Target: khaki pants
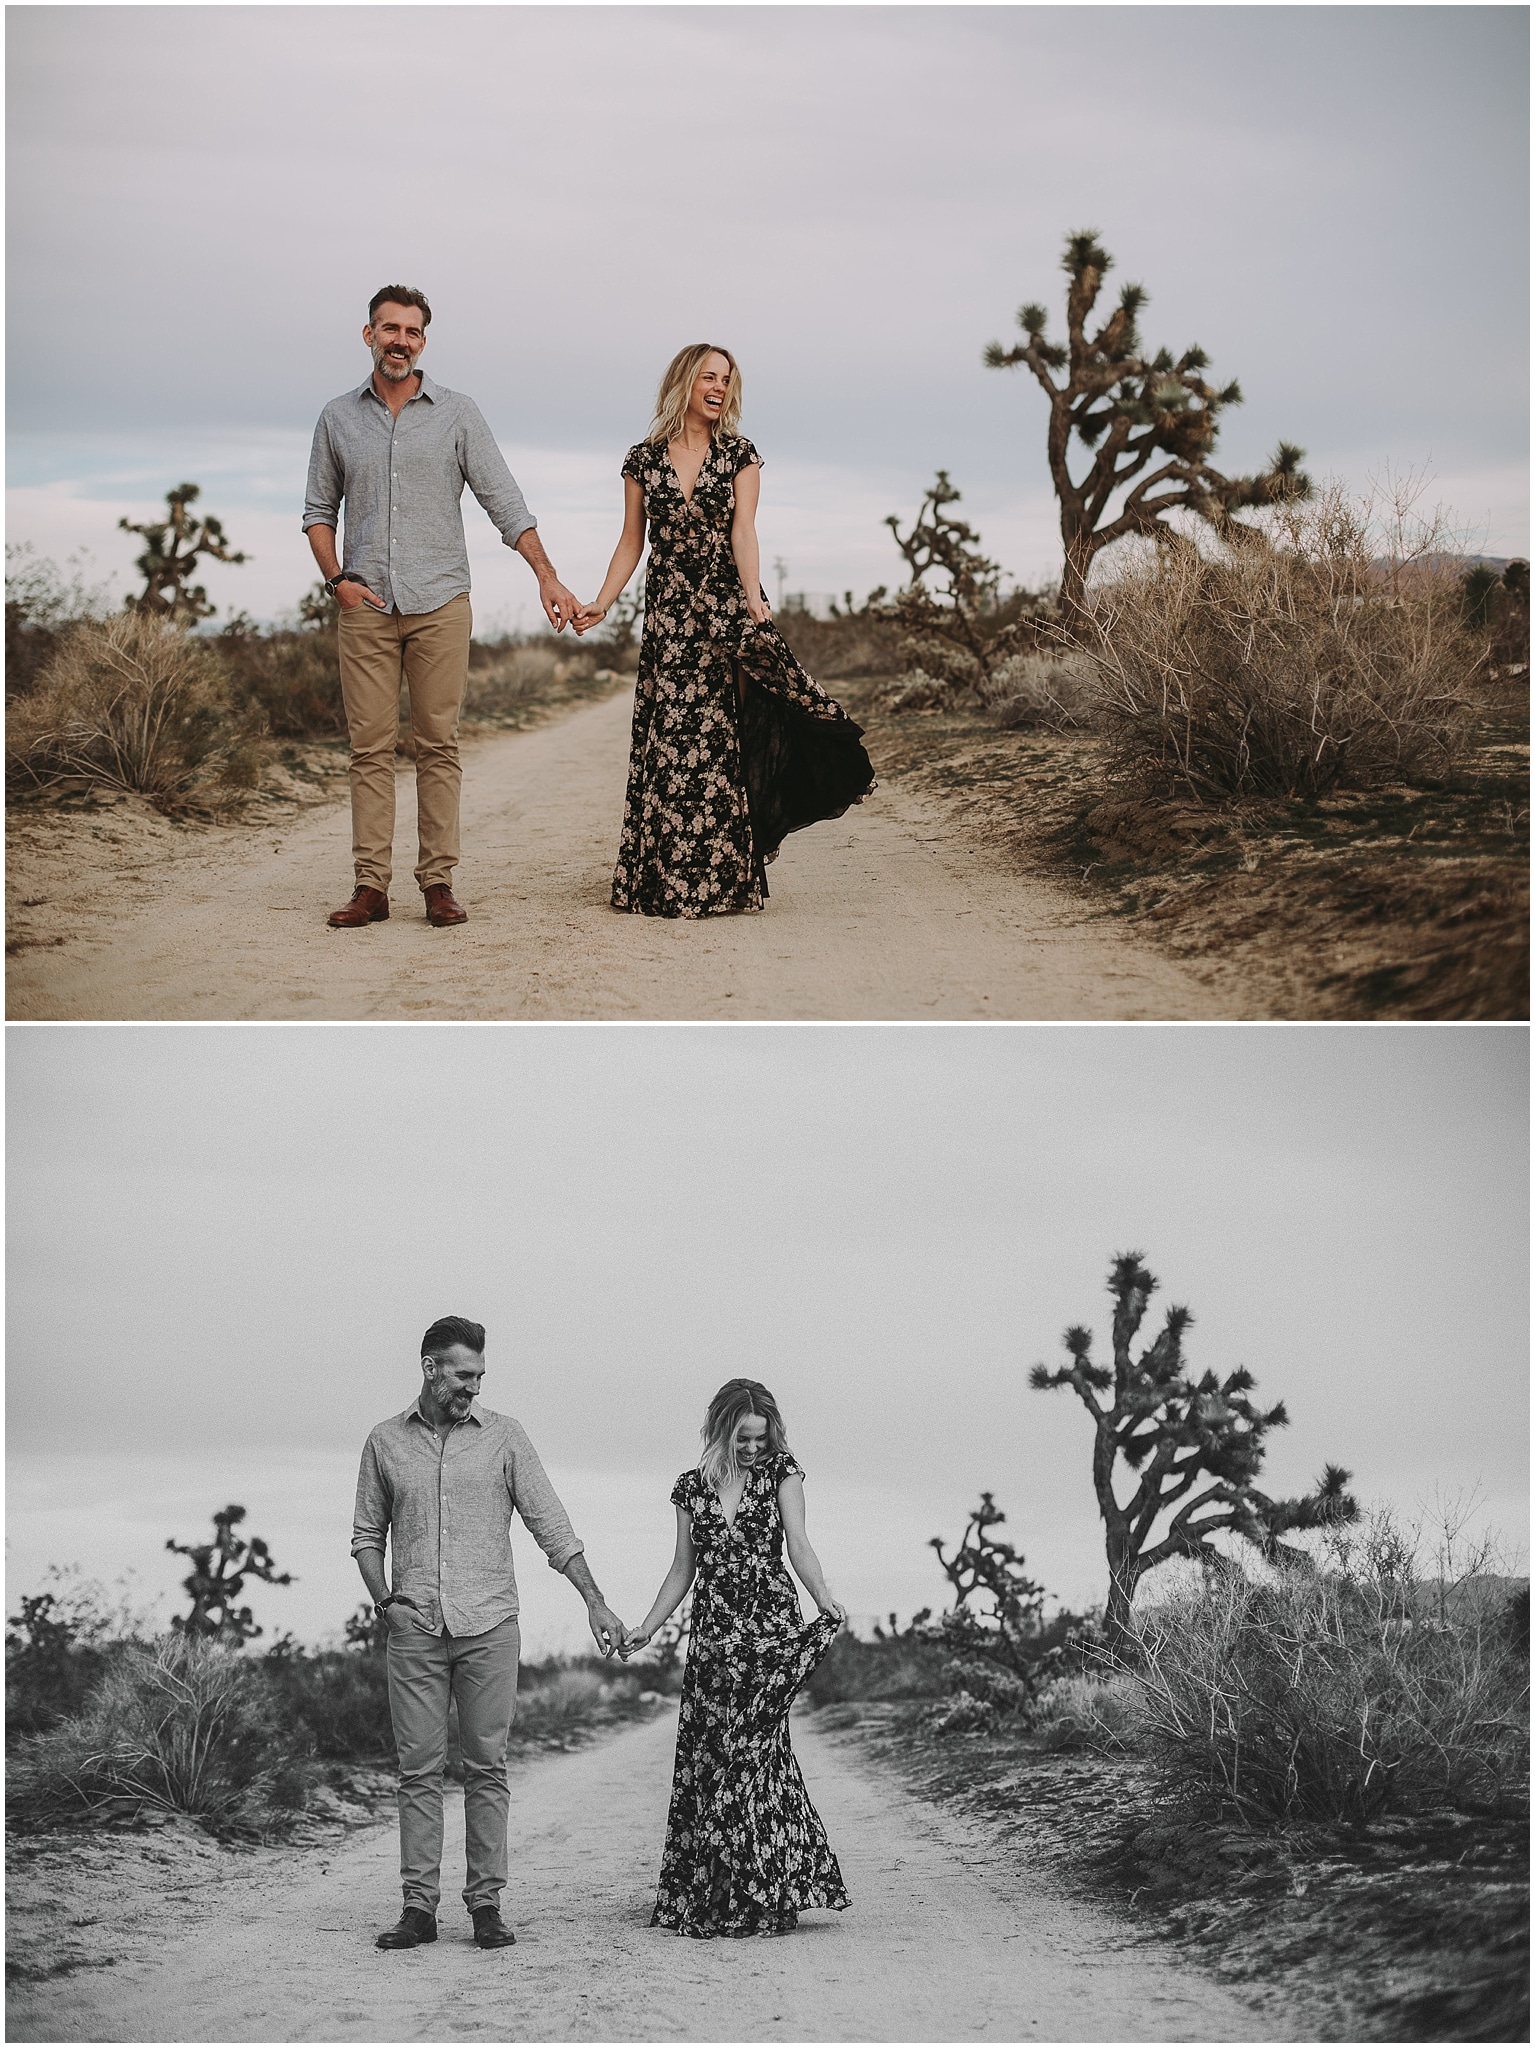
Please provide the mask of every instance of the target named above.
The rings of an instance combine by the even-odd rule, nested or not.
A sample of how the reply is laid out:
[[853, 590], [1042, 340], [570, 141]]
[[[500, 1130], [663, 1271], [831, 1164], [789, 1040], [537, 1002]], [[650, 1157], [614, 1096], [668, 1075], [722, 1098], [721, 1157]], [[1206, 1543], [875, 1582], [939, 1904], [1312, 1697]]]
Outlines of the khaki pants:
[[366, 603], [340, 613], [339, 642], [341, 687], [349, 734], [355, 882], [387, 892], [391, 882], [395, 802], [395, 753], [401, 685], [407, 686], [415, 741], [419, 855], [415, 875], [420, 889], [448, 881], [459, 858], [460, 769], [458, 747], [458, 723], [467, 676], [472, 620], [469, 596], [464, 592], [433, 612], [418, 615], [382, 614]]
[[443, 1789], [450, 1696], [457, 1704], [463, 1764], [467, 1876], [463, 1897], [468, 1910], [497, 1905], [507, 1877], [508, 1789], [505, 1754], [515, 1707], [520, 1631], [514, 1616], [478, 1636], [457, 1638], [410, 1628], [390, 1635], [387, 1647], [389, 1703], [399, 1763], [398, 1803], [404, 1904], [435, 1915], [438, 1906], [443, 1832]]

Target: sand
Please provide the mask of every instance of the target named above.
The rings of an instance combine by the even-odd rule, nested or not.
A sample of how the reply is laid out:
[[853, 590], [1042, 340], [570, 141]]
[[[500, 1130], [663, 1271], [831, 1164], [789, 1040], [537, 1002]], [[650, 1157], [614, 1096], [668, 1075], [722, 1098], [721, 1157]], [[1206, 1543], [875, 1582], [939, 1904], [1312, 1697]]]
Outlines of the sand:
[[492, 735], [466, 749], [460, 896], [471, 922], [442, 932], [426, 926], [414, 880], [413, 775], [402, 771], [391, 920], [360, 931], [331, 931], [324, 918], [350, 892], [349, 815], [343, 791], [271, 825], [173, 826], [136, 800], [93, 817], [23, 810], [12, 823], [8, 867], [11, 932], [7, 1015], [14, 1020], [183, 1019], [407, 1020], [416, 1019], [1177, 1019], [1231, 1015], [1202, 974], [1087, 913], [1061, 886], [970, 840], [943, 810], [900, 787], [884, 787], [841, 819], [792, 836], [770, 871], [771, 901], [763, 913], [691, 922], [618, 915], [607, 902], [625, 779], [631, 698], [627, 691], [536, 730]]
[[[502, 1904], [518, 1945], [489, 1953], [474, 1948], [461, 1902], [462, 1808], [450, 1799], [439, 1942], [411, 1952], [378, 1953], [372, 1935], [398, 1912], [396, 1831], [389, 1822], [330, 1847], [232, 1856], [192, 1842], [131, 1884], [124, 1869], [94, 1880], [88, 1860], [60, 1865], [58, 1892], [104, 1916], [76, 1933], [81, 1959], [71, 1973], [13, 1988], [8, 2029], [11, 2041], [810, 2040], [1233, 2041], [1274, 2037], [1252, 2010], [1173, 1949], [1158, 1946], [1088, 1903], [1061, 1896], [1043, 1873], [906, 1793], [847, 1746], [815, 1733], [812, 1716], [795, 1716], [793, 1741], [854, 1899], [846, 1913], [807, 1913], [791, 1936], [703, 1943], [649, 1927], [675, 1735], [674, 1709], [659, 1716], [592, 1747], [514, 1764], [510, 1883]], [[47, 1907], [45, 1878], [14, 1880], [8, 1935], [13, 1953], [26, 1950]]]

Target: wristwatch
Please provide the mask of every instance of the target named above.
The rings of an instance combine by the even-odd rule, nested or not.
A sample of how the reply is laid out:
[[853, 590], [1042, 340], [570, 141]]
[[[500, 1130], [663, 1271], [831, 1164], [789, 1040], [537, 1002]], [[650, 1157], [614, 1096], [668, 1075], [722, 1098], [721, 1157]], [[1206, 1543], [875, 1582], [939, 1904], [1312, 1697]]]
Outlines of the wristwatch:
[[324, 587], [328, 594], [335, 595], [337, 585], [343, 581], [361, 582], [361, 579], [343, 570], [334, 577], [325, 581]]
[[376, 1614], [380, 1614], [386, 1609], [395, 1604], [399, 1604], [401, 1596], [392, 1594], [381, 1601], [374, 1602], [374, 1610]]

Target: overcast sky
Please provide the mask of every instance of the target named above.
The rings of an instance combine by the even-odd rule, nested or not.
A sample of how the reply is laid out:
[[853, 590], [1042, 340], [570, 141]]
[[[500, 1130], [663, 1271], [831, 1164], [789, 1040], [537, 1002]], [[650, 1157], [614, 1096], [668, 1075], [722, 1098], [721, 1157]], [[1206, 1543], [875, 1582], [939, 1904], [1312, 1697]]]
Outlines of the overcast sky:
[[[299, 1584], [253, 1594], [258, 1619], [314, 1639], [336, 1629], [361, 1595], [347, 1551], [357, 1456], [369, 1426], [415, 1397], [420, 1333], [440, 1313], [465, 1313], [488, 1326], [486, 1403], [529, 1427], [619, 1612], [643, 1613], [671, 1556], [670, 1483], [696, 1459], [703, 1407], [724, 1378], [747, 1372], [775, 1389], [806, 1472], [810, 1527], [833, 1587], [861, 1617], [943, 1601], [929, 1536], [957, 1536], [982, 1487], [993, 1490], [1036, 1576], [1065, 1601], [1102, 1599], [1105, 1570], [1089, 1475], [1090, 1426], [1070, 1392], [1031, 1392], [1026, 1373], [1078, 1321], [1106, 1332], [1109, 1257], [1136, 1248], [1195, 1319], [1188, 1353], [1197, 1371], [1247, 1365], [1293, 1420], [1271, 1440], [1267, 1491], [1303, 1491], [1328, 1459], [1351, 1468], [1359, 1492], [1414, 1514], [1441, 1489], [1470, 1493], [1518, 1547], [1527, 1521], [1526, 1036], [1519, 1028], [186, 1027], [11, 1027], [7, 1034], [9, 1174], [8, 1603], [59, 1562], [110, 1579], [130, 1563], [154, 1591], [175, 1590], [165, 1537], [203, 1537], [211, 1510], [237, 1499]], [[575, 1646], [583, 1611], [519, 1527], [514, 1538], [532, 1649]]]
[[[979, 356], [1025, 299], [1044, 298], [1059, 333], [1064, 231], [1097, 226], [1124, 280], [1148, 286], [1147, 343], [1201, 344], [1246, 393], [1216, 453], [1229, 470], [1259, 465], [1282, 435], [1305, 446], [1312, 469], [1362, 486], [1386, 465], [1418, 471], [1487, 552], [1527, 552], [1527, 10], [1522, 7], [15, 7], [8, 9], [10, 535], [60, 559], [81, 544], [128, 588], [134, 547], [115, 519], [146, 516], [172, 484], [191, 477], [252, 562], [208, 572], [214, 599], [268, 617], [293, 604], [313, 577], [297, 524], [309, 437], [320, 406], [367, 371], [359, 331], [371, 291], [387, 281], [420, 284], [436, 309], [424, 366], [480, 402], [520, 478], [560, 571], [586, 596], [617, 538], [622, 451], [643, 433], [658, 372], [680, 344], [707, 337], [736, 349], [746, 374], [746, 427], [767, 457], [760, 527], [766, 561], [785, 559], [790, 589], [864, 592], [900, 567], [881, 517], [911, 510], [936, 467], [948, 467], [989, 550], [1024, 580], [1053, 571], [1057, 544], [1043, 466], [1044, 400], [1026, 372], [986, 372]], [[534, 623], [532, 579], [468, 502], [480, 622]]]

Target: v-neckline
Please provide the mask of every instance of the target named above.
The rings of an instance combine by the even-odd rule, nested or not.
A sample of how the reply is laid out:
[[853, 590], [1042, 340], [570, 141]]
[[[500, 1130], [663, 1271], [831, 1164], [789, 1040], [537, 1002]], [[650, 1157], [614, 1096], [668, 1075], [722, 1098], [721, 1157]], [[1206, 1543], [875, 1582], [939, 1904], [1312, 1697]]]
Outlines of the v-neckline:
[[727, 1532], [734, 1535], [739, 1516], [744, 1504], [747, 1485], [751, 1472], [743, 1472], [742, 1490], [736, 1505], [735, 1518], [726, 1517], [722, 1496], [716, 1493], [715, 1497]]
[[705, 467], [711, 458], [714, 451], [712, 435], [709, 445], [700, 459], [699, 469], [695, 475], [692, 493], [683, 492], [680, 475], [670, 452], [669, 443], [665, 448], [666, 460], [672, 471], [674, 482], [686, 508], [690, 510]]

